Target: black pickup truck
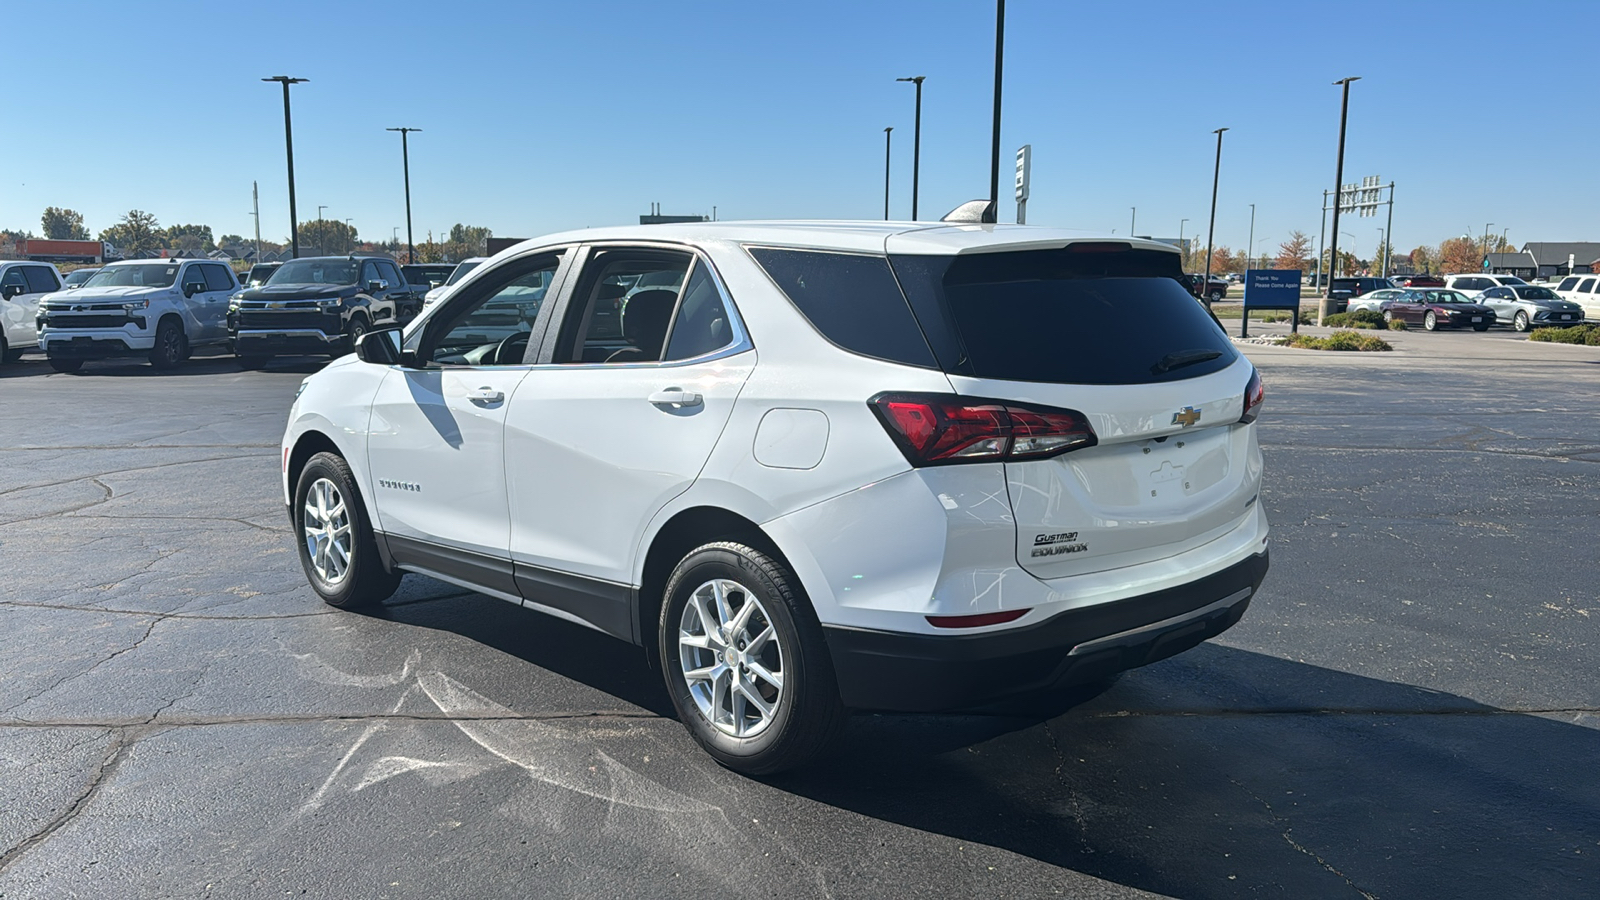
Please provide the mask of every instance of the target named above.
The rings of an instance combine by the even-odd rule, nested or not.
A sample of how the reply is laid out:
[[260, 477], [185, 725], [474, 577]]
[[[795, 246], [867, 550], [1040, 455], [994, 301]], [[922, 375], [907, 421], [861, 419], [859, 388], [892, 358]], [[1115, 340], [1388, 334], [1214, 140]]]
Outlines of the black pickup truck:
[[396, 263], [387, 257], [353, 255], [296, 259], [285, 262], [264, 285], [240, 292], [230, 302], [227, 325], [233, 349], [242, 368], [259, 368], [272, 356], [318, 354], [341, 355], [350, 351], [362, 335], [373, 328], [405, 325], [421, 311], [424, 290], [408, 284]]

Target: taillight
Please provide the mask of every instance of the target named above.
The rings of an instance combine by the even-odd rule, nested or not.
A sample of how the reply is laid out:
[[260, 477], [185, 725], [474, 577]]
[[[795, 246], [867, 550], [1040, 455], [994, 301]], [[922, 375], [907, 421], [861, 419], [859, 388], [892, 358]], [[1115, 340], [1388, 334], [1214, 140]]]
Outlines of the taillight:
[[923, 466], [1046, 458], [1098, 443], [1094, 431], [1082, 413], [1076, 411], [944, 394], [882, 393], [869, 400], [869, 404], [912, 466]]
[[1247, 385], [1244, 396], [1244, 408], [1239, 423], [1251, 423], [1257, 419], [1264, 399], [1264, 388], [1259, 373], [1253, 370]]

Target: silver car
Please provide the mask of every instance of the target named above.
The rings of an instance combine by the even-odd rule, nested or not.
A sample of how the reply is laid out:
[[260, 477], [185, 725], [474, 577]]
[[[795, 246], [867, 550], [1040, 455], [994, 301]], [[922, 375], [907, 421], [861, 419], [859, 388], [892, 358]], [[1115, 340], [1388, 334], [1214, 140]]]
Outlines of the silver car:
[[1407, 291], [1403, 289], [1388, 288], [1374, 291], [1350, 299], [1346, 311], [1353, 312], [1365, 310], [1376, 312], [1381, 311], [1382, 303], [1386, 300], [1397, 299]]
[[1517, 332], [1525, 332], [1536, 326], [1552, 325], [1567, 326], [1584, 321], [1584, 310], [1579, 304], [1563, 299], [1548, 287], [1522, 284], [1497, 287], [1486, 290], [1473, 299], [1494, 310], [1497, 324], [1510, 324]]

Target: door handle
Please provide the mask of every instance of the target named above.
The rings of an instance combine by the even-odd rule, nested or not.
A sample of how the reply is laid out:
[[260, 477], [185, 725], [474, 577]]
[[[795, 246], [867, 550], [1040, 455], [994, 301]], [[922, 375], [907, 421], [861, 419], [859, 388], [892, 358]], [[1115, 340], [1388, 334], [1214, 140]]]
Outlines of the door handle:
[[471, 390], [466, 393], [467, 400], [474, 402], [495, 403], [503, 401], [504, 397], [503, 392], [486, 387], [482, 387], [475, 390]]
[[684, 390], [675, 387], [655, 392], [647, 398], [652, 405], [667, 405], [677, 408], [697, 407], [703, 405], [703, 398], [701, 394]]

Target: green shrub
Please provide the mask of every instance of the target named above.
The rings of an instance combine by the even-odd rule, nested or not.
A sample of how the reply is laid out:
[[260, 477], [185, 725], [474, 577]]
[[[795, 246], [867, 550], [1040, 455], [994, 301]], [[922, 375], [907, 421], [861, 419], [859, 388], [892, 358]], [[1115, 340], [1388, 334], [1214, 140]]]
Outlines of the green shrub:
[[1581, 324], [1563, 328], [1544, 328], [1535, 330], [1530, 336], [1529, 340], [1593, 346], [1600, 346], [1600, 325]]
[[1349, 312], [1332, 314], [1324, 318], [1323, 324], [1330, 327], [1340, 328], [1381, 329], [1386, 327], [1382, 314], [1374, 311], [1364, 310], [1358, 310]]
[[1387, 326], [1388, 330], [1393, 331], [1403, 331], [1407, 330], [1407, 325], [1403, 320], [1395, 319], [1389, 322]]
[[1303, 349], [1333, 351], [1390, 351], [1393, 347], [1377, 335], [1363, 334], [1348, 330], [1335, 332], [1324, 339], [1303, 334], [1292, 335], [1288, 345]]

